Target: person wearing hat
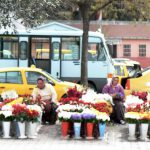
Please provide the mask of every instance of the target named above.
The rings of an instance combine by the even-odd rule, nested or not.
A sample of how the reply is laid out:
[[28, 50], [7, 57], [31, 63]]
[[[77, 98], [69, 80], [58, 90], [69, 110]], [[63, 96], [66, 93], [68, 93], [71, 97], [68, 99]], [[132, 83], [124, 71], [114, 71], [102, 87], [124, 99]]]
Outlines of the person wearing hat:
[[51, 84], [46, 84], [45, 82], [45, 78], [41, 76], [37, 80], [37, 85], [33, 90], [32, 94], [33, 98], [43, 109], [42, 119], [42, 123], [45, 124], [47, 121], [50, 124], [55, 124], [56, 120], [56, 112], [57, 106], [56, 104], [57, 100], [57, 96], [56, 92], [54, 88]]
[[119, 78], [115, 76], [116, 77], [113, 77], [111, 82], [110, 84], [106, 84], [103, 89], [102, 92], [103, 93], [104, 93], [108, 94], [112, 96], [114, 105], [113, 110], [112, 116], [111, 116], [114, 121], [120, 124], [125, 124], [124, 117], [124, 113], [125, 109], [124, 108], [124, 104], [123, 104], [125, 96], [123, 87], [117, 82], [119, 82]]

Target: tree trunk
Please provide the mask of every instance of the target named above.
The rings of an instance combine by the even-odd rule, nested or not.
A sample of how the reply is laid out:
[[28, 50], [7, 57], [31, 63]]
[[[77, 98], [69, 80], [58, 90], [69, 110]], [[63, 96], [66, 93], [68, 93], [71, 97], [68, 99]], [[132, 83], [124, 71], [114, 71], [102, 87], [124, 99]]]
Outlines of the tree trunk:
[[82, 46], [82, 53], [81, 68], [81, 83], [82, 85], [87, 87], [88, 85], [88, 34], [90, 22], [89, 16], [90, 6], [89, 4], [85, 5], [86, 4], [83, 4], [79, 6], [83, 22], [83, 31]]

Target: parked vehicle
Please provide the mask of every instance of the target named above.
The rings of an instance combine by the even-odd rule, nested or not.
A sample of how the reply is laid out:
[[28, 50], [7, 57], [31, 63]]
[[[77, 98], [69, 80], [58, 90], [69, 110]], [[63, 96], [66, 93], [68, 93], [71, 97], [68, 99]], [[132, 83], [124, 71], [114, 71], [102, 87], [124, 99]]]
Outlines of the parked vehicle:
[[[67, 81], [75, 81], [80, 84], [81, 80], [81, 67], [82, 49], [82, 45], [83, 31], [79, 29], [56, 22], [51, 23], [47, 24], [37, 27], [34, 29], [30, 29], [30, 31], [22, 30], [17, 31], [15, 35], [4, 35], [4, 32], [0, 30], [0, 51], [6, 50], [12, 51], [14, 58], [9, 60], [1, 57], [0, 62], [0, 68], [9, 67], [28, 67], [35, 63], [37, 68], [41, 68], [45, 70], [55, 77]], [[106, 45], [105, 39], [103, 34], [99, 32], [89, 32], [88, 43], [88, 80], [89, 86], [93, 88], [99, 92], [107, 82], [113, 76], [114, 72], [114, 68], [113, 63]], [[63, 51], [69, 51], [66, 53]]]
[[125, 91], [126, 95], [130, 94], [131, 92], [135, 90], [136, 91], [150, 91], [150, 69], [146, 69], [148, 70], [144, 70], [143, 72], [137, 72], [135, 76], [135, 77], [126, 78], [125, 81], [123, 81], [125, 84]]
[[37, 78], [41, 76], [42, 76], [46, 79], [46, 83], [51, 84], [53, 85], [56, 91], [58, 96], [58, 100], [60, 100], [61, 97], [65, 96], [68, 89], [68, 88], [72, 87], [77, 86], [77, 88], [80, 88], [80, 85], [74, 83], [62, 81], [58, 79], [55, 78], [51, 75], [45, 71], [41, 70], [43, 69], [24, 67], [14, 67], [10, 68], [6, 68], [0, 69], [0, 93], [2, 93], [2, 91], [8, 90], [12, 90], [12, 89], [16, 90], [19, 95], [27, 94], [31, 94], [33, 90], [37, 83]]
[[126, 76], [134, 77], [132, 76], [136, 75], [137, 72], [141, 72], [141, 67], [139, 62], [135, 61], [125, 58], [114, 58], [113, 61], [115, 65], [116, 63], [118, 67], [119, 63], [121, 63], [120, 66], [122, 66], [124, 64], [125, 65], [128, 72], [128, 75]]

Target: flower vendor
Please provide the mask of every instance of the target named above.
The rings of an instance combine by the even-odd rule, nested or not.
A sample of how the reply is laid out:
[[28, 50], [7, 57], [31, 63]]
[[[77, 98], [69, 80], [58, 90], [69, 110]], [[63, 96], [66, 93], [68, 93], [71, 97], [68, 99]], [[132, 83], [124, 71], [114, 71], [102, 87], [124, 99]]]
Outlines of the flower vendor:
[[45, 78], [41, 77], [40, 76], [37, 80], [37, 85], [34, 89], [32, 93], [33, 98], [37, 103], [43, 107], [42, 123], [45, 124], [47, 121], [50, 124], [55, 124], [56, 120], [56, 111], [57, 105], [55, 103], [57, 100], [57, 95], [55, 90], [52, 85], [48, 84], [45, 84]]
[[112, 116], [111, 116], [114, 121], [121, 124], [125, 124], [124, 117], [124, 104], [123, 104], [125, 96], [123, 87], [119, 84], [118, 85], [119, 79], [118, 77], [113, 77], [111, 83], [104, 86], [103, 90], [101, 91], [104, 93], [110, 94], [112, 96], [114, 105], [113, 110]]

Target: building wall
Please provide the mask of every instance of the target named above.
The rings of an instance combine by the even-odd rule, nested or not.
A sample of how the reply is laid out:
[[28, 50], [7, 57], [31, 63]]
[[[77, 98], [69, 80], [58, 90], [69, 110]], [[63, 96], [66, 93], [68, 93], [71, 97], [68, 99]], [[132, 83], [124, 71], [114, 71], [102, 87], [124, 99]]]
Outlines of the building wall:
[[[117, 57], [126, 57], [124, 56], [123, 55], [123, 51], [124, 51], [123, 49], [124, 45], [128, 44], [131, 45], [131, 57], [127, 57], [133, 60], [139, 61], [140, 62], [142, 67], [144, 68], [150, 66], [150, 40], [144, 40], [132, 39], [128, 40], [122, 39], [124, 40], [121, 40], [117, 46]], [[140, 57], [139, 54], [139, 45], [142, 45], [140, 44], [146, 45], [146, 56]]]

